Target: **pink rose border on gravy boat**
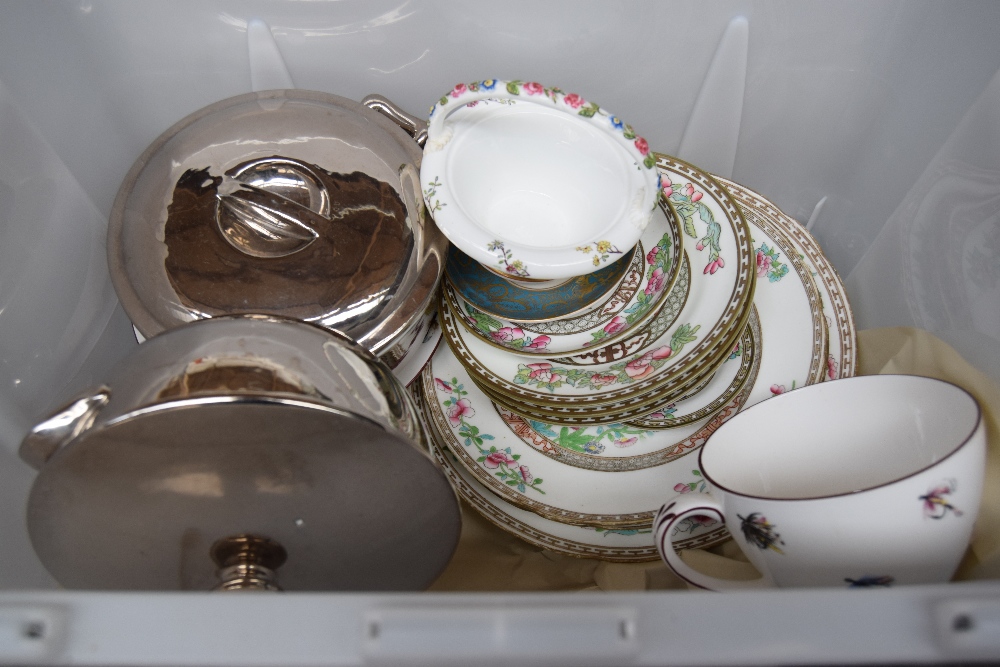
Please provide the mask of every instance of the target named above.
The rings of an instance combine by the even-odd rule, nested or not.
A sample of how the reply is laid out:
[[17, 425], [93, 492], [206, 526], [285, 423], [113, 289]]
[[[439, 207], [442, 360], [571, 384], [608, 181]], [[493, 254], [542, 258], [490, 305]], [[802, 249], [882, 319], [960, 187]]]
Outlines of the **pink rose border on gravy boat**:
[[[467, 255], [516, 279], [559, 279], [590, 273], [635, 245], [647, 225], [660, 193], [658, 172], [647, 142], [618, 117], [578, 96], [536, 82], [486, 80], [458, 85], [431, 108], [421, 171], [421, 183], [426, 205], [442, 232]], [[518, 186], [525, 181], [533, 183], [530, 191]], [[497, 137], [503, 137], [503, 149], [498, 149]]]

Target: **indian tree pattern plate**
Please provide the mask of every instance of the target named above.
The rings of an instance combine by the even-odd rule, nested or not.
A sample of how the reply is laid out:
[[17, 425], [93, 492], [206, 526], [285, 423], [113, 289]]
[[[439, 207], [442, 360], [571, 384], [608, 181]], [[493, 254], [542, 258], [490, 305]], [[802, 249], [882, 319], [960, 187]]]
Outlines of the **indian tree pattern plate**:
[[[517, 423], [505, 421], [503, 408], [497, 408], [472, 380], [449, 347], [441, 344], [420, 378], [425, 412], [431, 427], [456, 456], [459, 464], [490, 491], [512, 504], [557, 522], [609, 529], [650, 525], [667, 489], [690, 481], [690, 469], [697, 458], [684, 456], [700, 447], [716, 428], [736, 413], [749, 392], [748, 388], [707, 422], [689, 426], [687, 431], [644, 431], [616, 425], [620, 431], [602, 454], [594, 454], [589, 468], [566, 464], [562, 459], [582, 460], [578, 453], [561, 447], [543, 438], [523, 438]], [[618, 455], [623, 446], [631, 448], [626, 457]]]
[[573, 278], [553, 287], [545, 287], [514, 283], [484, 267], [454, 247], [450, 250], [445, 273], [462, 298], [483, 315], [508, 326], [534, 330], [546, 335], [571, 336], [567, 341], [553, 341], [550, 350], [583, 348], [589, 341], [600, 342], [601, 337], [572, 335], [606, 324], [618, 317], [634, 322], [642, 318], [672, 286], [677, 277], [683, 244], [677, 217], [669, 203], [663, 200], [655, 211], [638, 244], [611, 265], [597, 272]]
[[[535, 546], [565, 555], [623, 563], [653, 561], [659, 557], [654, 545], [651, 525], [628, 528], [607, 529], [559, 523], [510, 504], [484, 487], [461, 465], [457, 463], [455, 455], [446, 449], [439, 434], [431, 427], [430, 447], [432, 455], [445, 472], [461, 498], [493, 525]], [[695, 517], [691, 521], [679, 523], [673, 535], [677, 549], [707, 548], [730, 538], [728, 531], [716, 521], [707, 518]], [[697, 470], [691, 470], [693, 481], [682, 486], [692, 492], [703, 486]], [[418, 405], [424, 403], [424, 398], [417, 392]], [[680, 482], [675, 488], [675, 493], [681, 486]]]
[[[754, 243], [755, 251], [768, 258], [767, 269], [757, 283], [754, 302], [761, 315], [765, 345], [763, 365], [757, 382], [744, 409], [772, 396], [823, 381], [827, 370], [828, 334], [819, 291], [808, 266], [799, 256], [796, 249], [773, 220], [760, 214], [758, 209], [748, 207], [744, 212]], [[779, 368], [768, 364], [768, 354], [780, 356], [784, 364]], [[779, 321], [782, 326], [770, 328], [766, 325], [770, 322]], [[780, 313], [780, 317], [769, 318], [763, 313]]]
[[[521, 400], [497, 391], [490, 378], [480, 376], [475, 367], [467, 367], [471, 377], [494, 401], [511, 409], [540, 420], [566, 425], [582, 425], [605, 424], [644, 416], [662, 405], [676, 401], [703, 386], [730, 354], [742, 331], [734, 331], [732, 338], [723, 342], [712, 357], [705, 357], [676, 382], [639, 394], [635, 394], [606, 403], [596, 404], [548, 406], [529, 400]], [[456, 324], [457, 315], [445, 302], [441, 307], [441, 320], [445, 339], [453, 350], [464, 349], [462, 326]], [[592, 370], [591, 373], [599, 374], [600, 370]]]
[[[757, 350], [760, 332], [758, 321], [754, 316], [740, 344], [747, 352], [727, 361], [725, 366], [738, 370], [737, 376], [729, 385], [723, 395], [708, 403], [707, 399], [700, 401], [702, 407], [696, 409], [698, 396], [657, 408], [658, 418], [650, 418], [653, 428], [637, 422], [605, 424], [587, 427], [556, 425], [513, 411], [494, 400], [494, 407], [515, 434], [537, 450], [565, 464], [588, 469], [610, 472], [639, 469], [667, 462], [686, 452], [689, 444], [686, 439], [699, 433], [703, 427], [726, 409], [730, 408], [718, 424], [732, 416], [748, 395], [758, 372], [761, 358]], [[683, 414], [675, 423], [671, 423], [671, 412]], [[696, 404], [686, 408], [686, 403]]]
[[756, 311], [752, 311], [750, 320], [741, 337], [724, 355], [719, 368], [681, 398], [652, 393], [646, 402], [635, 407], [619, 411], [596, 411], [593, 415], [579, 421], [562, 421], [549, 424], [551, 416], [528, 405], [512, 404], [503, 397], [491, 393], [488, 386], [480, 386], [498, 407], [541, 425], [540, 432], [561, 434], [577, 441], [591, 437], [584, 427], [596, 424], [598, 431], [606, 429], [616, 421], [624, 421], [648, 429], [676, 429], [703, 422], [714, 415], [746, 387], [754, 383], [759, 367], [761, 343], [761, 329]]
[[[838, 273], [827, 258], [813, 236], [797, 221], [784, 213], [761, 195], [735, 183], [723, 181], [743, 210], [752, 210], [769, 219], [782, 231], [808, 267], [820, 292], [829, 338], [829, 355], [827, 361], [826, 380], [850, 377], [856, 374], [857, 354], [856, 330], [852, 311], [848, 301], [846, 291]], [[770, 259], [758, 251], [757, 258], [758, 281], [764, 279], [770, 271]]]
[[656, 161], [664, 182], [672, 185], [663, 191], [680, 216], [685, 233], [699, 239], [694, 250], [687, 254], [692, 267], [689, 295], [675, 325], [648, 346], [648, 351], [636, 353], [618, 361], [581, 368], [570, 368], [553, 359], [542, 358], [533, 363], [521, 356], [491, 347], [477, 337], [450, 330], [447, 320], [442, 323], [446, 339], [475, 376], [490, 384], [492, 390], [520, 402], [543, 406], [572, 406], [579, 412], [591, 406], [638, 398], [669, 386], [678, 396], [704, 378], [718, 359], [720, 346], [730, 347], [747, 322], [756, 276], [749, 233], [737, 207], [724, 188], [704, 172], [664, 155]]
[[[690, 274], [687, 259], [683, 258], [677, 279], [669, 293], [665, 290], [649, 307], [621, 315], [614, 315], [607, 325], [598, 324], [593, 330], [567, 335], [555, 335], [537, 334], [519, 324], [497, 321], [482, 313], [463, 300], [449, 280], [445, 278], [442, 299], [448, 303], [466, 331], [478, 337], [488, 344], [505, 352], [543, 354], [549, 356], [568, 339], [576, 335], [579, 339], [601, 341], [590, 349], [584, 348], [573, 352], [573, 357], [559, 359], [564, 362], [582, 365], [611, 361], [638, 350], [656, 338], [673, 323], [685, 302], [690, 281]], [[632, 320], [632, 314], [639, 315]]]
[[657, 429], [669, 429], [681, 427], [701, 420], [716, 413], [747, 385], [752, 386], [759, 371], [762, 333], [759, 317], [754, 309], [743, 336], [720, 367], [704, 386], [696, 387], [694, 391], [673, 403], [658, 407], [653, 413], [629, 422], [634, 425]]

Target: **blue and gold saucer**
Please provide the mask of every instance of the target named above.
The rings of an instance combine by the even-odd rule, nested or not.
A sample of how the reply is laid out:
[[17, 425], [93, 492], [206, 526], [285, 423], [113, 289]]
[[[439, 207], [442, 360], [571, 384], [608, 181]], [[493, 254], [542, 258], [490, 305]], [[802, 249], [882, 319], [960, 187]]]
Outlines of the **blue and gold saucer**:
[[553, 286], [526, 287], [493, 272], [452, 245], [449, 252], [446, 271], [451, 283], [464, 299], [482, 311], [499, 318], [521, 322], [539, 322], [576, 315], [599, 305], [602, 299], [610, 296], [627, 273], [637, 248], [631, 248], [612, 264], [598, 271], [572, 278]]

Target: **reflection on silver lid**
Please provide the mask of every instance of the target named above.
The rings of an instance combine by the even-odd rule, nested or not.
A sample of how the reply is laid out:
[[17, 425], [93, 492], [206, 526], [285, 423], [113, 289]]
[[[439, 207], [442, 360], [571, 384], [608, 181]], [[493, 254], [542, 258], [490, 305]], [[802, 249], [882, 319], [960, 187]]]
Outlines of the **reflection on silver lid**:
[[414, 174], [422, 153], [416, 143], [386, 117], [350, 100], [310, 91], [270, 91], [223, 100], [185, 118], [158, 138], [137, 161], [121, 186], [111, 217], [108, 240], [109, 266], [121, 302], [138, 330], [147, 337], [188, 321], [234, 313], [265, 313], [305, 320], [342, 331], [375, 353], [387, 349], [424, 313], [440, 277], [447, 242], [424, 212]]

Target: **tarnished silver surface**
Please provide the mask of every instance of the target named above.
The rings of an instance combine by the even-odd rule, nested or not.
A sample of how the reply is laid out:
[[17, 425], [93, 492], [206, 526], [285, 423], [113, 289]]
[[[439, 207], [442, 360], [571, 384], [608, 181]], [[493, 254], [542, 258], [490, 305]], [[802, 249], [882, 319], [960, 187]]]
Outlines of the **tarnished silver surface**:
[[[197, 322], [159, 335], [142, 344], [111, 373], [104, 388], [78, 400], [34, 429], [22, 446], [22, 457], [41, 468], [29, 498], [28, 530], [39, 558], [60, 583], [71, 588], [128, 589], [213, 589], [221, 566], [212, 560], [211, 547], [219, 540], [247, 534], [277, 541], [287, 552], [288, 562], [281, 566], [280, 583], [286, 590], [411, 590], [428, 586], [446, 564], [457, 543], [460, 527], [459, 503], [447, 479], [428, 454], [423, 428], [413, 401], [384, 364], [346, 337], [310, 324], [268, 316], [231, 316]], [[269, 574], [243, 564], [225, 577], [251, 581]]]
[[388, 349], [416, 324], [429, 303], [442, 273], [447, 242], [423, 208], [418, 175], [421, 151], [415, 140], [396, 124], [409, 116], [384, 101], [377, 110], [340, 97], [312, 91], [276, 90], [226, 99], [192, 114], [166, 131], [140, 156], [124, 180], [112, 210], [108, 234], [108, 257], [113, 283], [124, 308], [141, 334], [147, 338], [185, 322], [234, 313], [260, 312], [305, 320], [343, 332], [376, 354]]

